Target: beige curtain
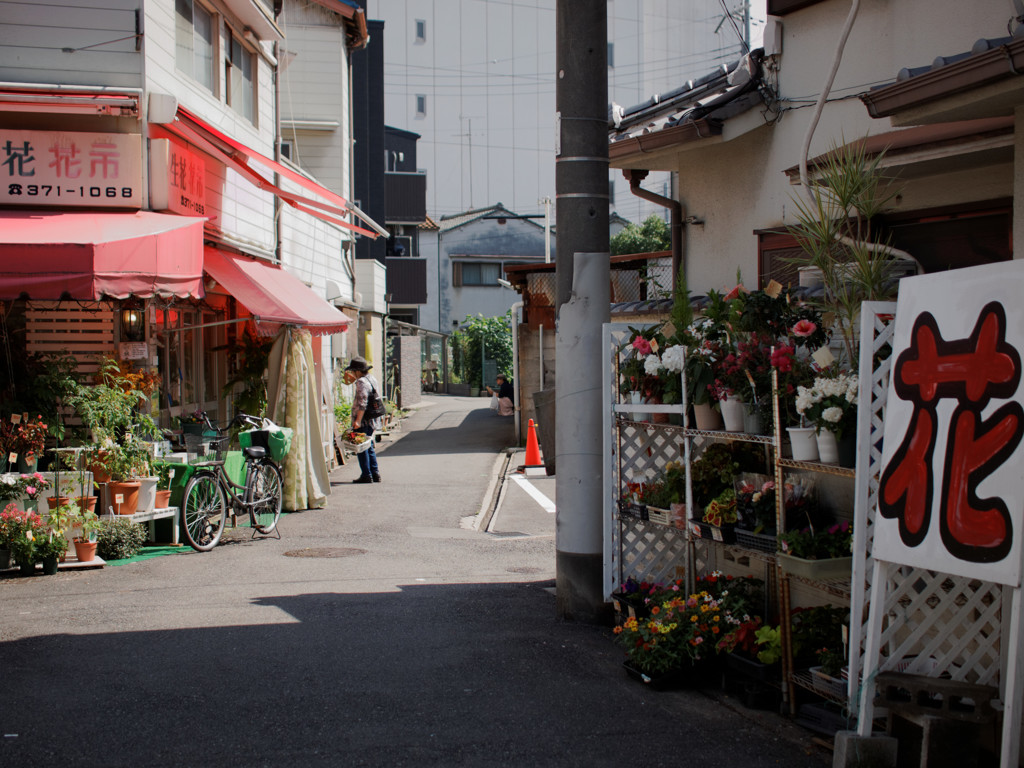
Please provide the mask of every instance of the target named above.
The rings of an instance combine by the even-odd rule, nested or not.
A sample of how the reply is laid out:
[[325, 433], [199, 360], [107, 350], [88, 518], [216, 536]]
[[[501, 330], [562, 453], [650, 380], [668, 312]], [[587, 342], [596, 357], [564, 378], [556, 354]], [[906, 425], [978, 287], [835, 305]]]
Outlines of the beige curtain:
[[325, 507], [330, 487], [320, 428], [320, 404], [316, 388], [312, 348], [312, 335], [307, 331], [285, 327], [277, 336], [269, 358], [268, 369], [269, 417], [276, 423], [293, 429], [291, 449], [283, 464], [284, 481], [283, 508], [290, 511]]

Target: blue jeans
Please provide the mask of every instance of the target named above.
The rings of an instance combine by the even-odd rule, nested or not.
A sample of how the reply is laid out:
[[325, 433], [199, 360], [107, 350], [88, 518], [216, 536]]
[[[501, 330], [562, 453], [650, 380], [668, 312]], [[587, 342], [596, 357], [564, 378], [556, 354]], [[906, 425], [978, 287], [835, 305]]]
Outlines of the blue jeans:
[[370, 442], [369, 448], [357, 454], [357, 458], [361, 473], [361, 477], [375, 477], [379, 476], [379, 470], [375, 450], [373, 437], [372, 437], [374, 430], [372, 425], [364, 423], [357, 431], [367, 435]]

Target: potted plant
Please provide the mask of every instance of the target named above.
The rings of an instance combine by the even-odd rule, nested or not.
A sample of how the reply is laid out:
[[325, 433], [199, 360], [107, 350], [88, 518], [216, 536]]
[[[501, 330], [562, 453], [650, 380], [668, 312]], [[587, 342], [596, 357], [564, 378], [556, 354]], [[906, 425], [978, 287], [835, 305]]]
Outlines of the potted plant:
[[38, 510], [38, 500], [42, 497], [44, 492], [51, 487], [51, 483], [45, 476], [38, 472], [30, 474], [23, 474], [19, 476], [19, 481], [23, 495], [25, 499], [23, 503], [26, 509], [34, 511]]
[[155, 506], [159, 509], [165, 508], [171, 506], [170, 501], [172, 492], [171, 489], [171, 482], [176, 470], [169, 462], [153, 462], [152, 469], [157, 478], [157, 485]]
[[43, 527], [42, 518], [36, 512], [20, 509], [15, 503], [9, 503], [0, 516], [0, 527], [9, 550], [13, 559], [19, 566], [23, 575], [30, 575], [34, 572], [36, 559], [35, 552], [35, 542], [37, 534]]
[[38, 532], [35, 542], [35, 557], [42, 562], [44, 575], [52, 575], [57, 572], [60, 560], [65, 557], [68, 547], [68, 541], [65, 535], [64, 530], [51, 521]]
[[858, 375], [838, 371], [815, 379], [811, 387], [798, 387], [795, 405], [800, 416], [814, 426], [818, 437], [817, 443], [821, 462], [853, 467], [854, 461], [858, 397]]
[[[150, 386], [140, 380], [140, 375], [124, 370], [115, 359], [107, 357], [102, 360], [97, 382], [91, 386], [80, 385], [66, 398], [92, 433], [94, 444], [86, 453], [94, 474], [104, 473], [117, 485], [107, 490], [111, 495], [111, 503], [120, 514], [134, 514], [140, 485], [134, 478], [148, 475], [149, 450], [143, 440], [157, 436], [159, 430], [149, 414], [141, 409], [149, 399], [141, 385]], [[95, 481], [102, 482], [98, 475]]]
[[817, 531], [810, 527], [780, 533], [778, 538], [780, 549], [777, 557], [783, 570], [790, 574], [821, 581], [829, 579], [849, 577], [852, 566], [852, 529], [848, 521], [843, 521]]
[[36, 419], [29, 419], [18, 424], [15, 430], [14, 449], [18, 457], [18, 470], [25, 473], [34, 473], [41, 455], [45, 447], [48, 427], [40, 414]]
[[717, 650], [717, 641], [723, 629], [733, 618], [723, 606], [723, 601], [702, 590], [686, 597], [680, 592], [656, 605], [652, 605], [650, 618], [643, 620], [631, 617], [614, 629], [617, 640], [624, 646], [626, 654], [625, 668], [630, 675], [659, 689], [679, 684], [705, 682], [717, 668], [713, 663]]
[[100, 523], [99, 519], [95, 512], [84, 508], [73, 502], [69, 505], [69, 527], [76, 529], [73, 539], [77, 560], [81, 562], [88, 562], [95, 558], [97, 547], [97, 542], [96, 538]]

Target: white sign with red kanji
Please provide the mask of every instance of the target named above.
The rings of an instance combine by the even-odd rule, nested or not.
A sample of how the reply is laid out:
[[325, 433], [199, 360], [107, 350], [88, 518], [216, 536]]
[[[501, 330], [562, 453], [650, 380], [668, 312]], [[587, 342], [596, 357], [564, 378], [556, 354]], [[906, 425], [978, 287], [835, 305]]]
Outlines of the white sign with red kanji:
[[1015, 261], [902, 279], [900, 285], [884, 431], [883, 457], [872, 551], [877, 559], [1019, 587], [1024, 515], [1024, 390], [1021, 386], [1024, 310], [1020, 287], [1024, 284], [1024, 262]]
[[142, 159], [141, 134], [33, 131], [0, 129], [0, 205], [17, 205], [76, 207], [142, 207]]
[[151, 205], [154, 210], [166, 210], [189, 216], [203, 216], [207, 214], [205, 164], [202, 156], [166, 139], [152, 139], [150, 143], [150, 175]]

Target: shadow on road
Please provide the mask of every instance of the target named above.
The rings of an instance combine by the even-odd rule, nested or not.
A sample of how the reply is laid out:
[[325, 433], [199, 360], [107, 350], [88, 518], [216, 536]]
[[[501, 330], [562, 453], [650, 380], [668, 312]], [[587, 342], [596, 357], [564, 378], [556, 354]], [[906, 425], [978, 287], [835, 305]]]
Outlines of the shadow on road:
[[[609, 629], [558, 621], [548, 582], [406, 586], [395, 592], [367, 594], [304, 594], [260, 598], [250, 603], [256, 624], [142, 632], [128, 630], [94, 635], [53, 634], [0, 644], [2, 675], [0, 765], [207, 766], [293, 765], [298, 766], [586, 766], [679, 764], [681, 754], [693, 765], [820, 766], [826, 763], [752, 717], [718, 706], [699, 692], [656, 693], [625, 677]], [[210, 604], [211, 622], [219, 606]]]

